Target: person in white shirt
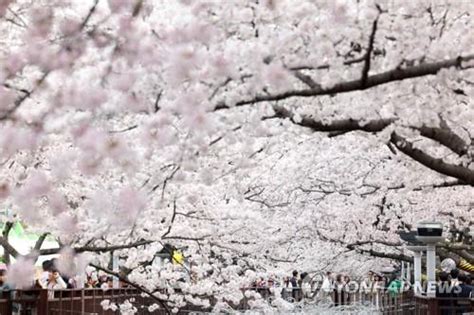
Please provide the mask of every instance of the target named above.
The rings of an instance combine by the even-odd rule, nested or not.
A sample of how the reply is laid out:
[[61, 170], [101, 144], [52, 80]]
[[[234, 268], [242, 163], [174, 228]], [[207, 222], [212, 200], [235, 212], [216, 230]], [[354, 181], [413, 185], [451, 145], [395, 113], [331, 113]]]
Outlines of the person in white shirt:
[[45, 260], [47, 261], [43, 261], [42, 265], [43, 271], [40, 276], [38, 280], [38, 281], [40, 285], [43, 289], [47, 289], [48, 285], [48, 280], [50, 276], [50, 270], [52, 269], [53, 265], [51, 260]]
[[334, 287], [334, 281], [333, 276], [331, 272], [327, 272], [324, 278], [319, 293], [318, 291], [318, 296], [323, 300], [327, 300], [331, 299], [331, 297]]
[[58, 271], [53, 269], [49, 273], [49, 277], [47, 282], [48, 296], [50, 298], [54, 298], [54, 290], [59, 290], [68, 288], [66, 283], [59, 274], [59, 272]]

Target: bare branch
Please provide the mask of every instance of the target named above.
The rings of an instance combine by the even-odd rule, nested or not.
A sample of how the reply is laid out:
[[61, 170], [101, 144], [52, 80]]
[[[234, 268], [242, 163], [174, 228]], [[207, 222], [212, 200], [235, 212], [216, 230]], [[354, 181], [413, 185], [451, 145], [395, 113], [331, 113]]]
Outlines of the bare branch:
[[161, 185], [162, 187], [161, 195], [161, 199], [163, 202], [166, 187], [168, 182], [172, 179], [180, 168], [180, 166], [176, 166], [174, 170], [172, 171], [170, 175], [166, 176], [166, 177], [163, 182], [152, 187], [151, 191], [153, 192], [157, 190]]
[[162, 238], [166, 237], [171, 232], [172, 226], [175, 220], [177, 212], [176, 211], [177, 207], [176, 206], [176, 198], [173, 203], [173, 212], [167, 231], [163, 234]]
[[163, 91], [159, 91], [161, 92], [158, 92], [154, 103], [154, 111], [155, 113], [159, 111], [160, 109], [159, 102], [163, 93]]
[[368, 74], [370, 70], [371, 57], [373, 49], [374, 42], [377, 29], [377, 25], [379, 16], [377, 16], [377, 17], [374, 21], [372, 26], [372, 30], [371, 34], [369, 38], [369, 42], [367, 52], [365, 56], [364, 64], [363, 66], [361, 80], [362, 86], [365, 86], [367, 82]]
[[[328, 64], [322, 64], [324, 65], [314, 66], [306, 65], [292, 66], [288, 68], [288, 69], [292, 71], [307, 70], [325, 70], [330, 69], [331, 66]], [[357, 58], [346, 60], [342, 63], [345, 65], [350, 65], [362, 62], [365, 60], [365, 55], [362, 56]]]
[[[241, 106], [263, 102], [268, 102], [282, 100], [294, 97], [312, 97], [324, 95], [331, 95], [339, 93], [346, 93], [360, 90], [364, 90], [373, 87], [393, 82], [435, 74], [442, 69], [453, 67], [457, 67], [463, 69], [463, 63], [474, 60], [474, 55], [467, 55], [441, 61], [429, 63], [424, 63], [406, 68], [398, 68], [377, 74], [368, 76], [365, 84], [359, 79], [350, 81], [346, 81], [336, 84], [329, 88], [323, 88], [296, 90], [292, 90], [277, 94], [261, 94], [250, 99], [237, 102], [234, 106]], [[215, 106], [215, 110], [228, 109], [230, 107], [224, 103], [219, 103]]]
[[95, 0], [93, 5], [92, 6], [89, 10], [87, 15], [84, 19], [80, 26], [80, 29], [83, 29], [87, 24], [90, 19], [95, 11], [99, 2], [99, 0]]
[[310, 76], [302, 73], [303, 72], [298, 71], [294, 71], [294, 74], [296, 78], [297, 78], [312, 89], [320, 88], [321, 86], [314, 81]]
[[121, 133], [133, 130], [138, 128], [138, 125], [134, 125], [127, 127], [123, 129], [117, 130], [113, 130], [109, 131], [110, 134], [119, 133]]
[[21, 96], [15, 100], [13, 106], [9, 109], [0, 114], [0, 121], [5, 120], [10, 118], [23, 103], [26, 99], [27, 99], [40, 87], [47, 77], [49, 73], [50, 72], [45, 72], [37, 81], [35, 87], [34, 87], [29, 91], [23, 91], [24, 95]]
[[[13, 222], [9, 221], [7, 221], [4, 226], [4, 228], [2, 232], [2, 236], [6, 243], [8, 243], [8, 240], [9, 234], [14, 224]], [[7, 264], [11, 263], [10, 262], [10, 255], [9, 251], [5, 250], [4, 251], [4, 262]], [[12, 248], [14, 249], [13, 246]]]

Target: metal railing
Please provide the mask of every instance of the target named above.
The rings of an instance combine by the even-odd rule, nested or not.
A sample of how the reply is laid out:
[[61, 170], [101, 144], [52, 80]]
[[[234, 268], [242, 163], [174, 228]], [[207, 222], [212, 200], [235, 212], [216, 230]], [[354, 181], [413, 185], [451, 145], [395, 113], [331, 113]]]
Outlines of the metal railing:
[[137, 310], [137, 314], [157, 315], [166, 314], [162, 310], [148, 311], [148, 306], [155, 304], [151, 299], [143, 296], [135, 289], [110, 289], [106, 290], [98, 289], [70, 289], [49, 291], [42, 289], [34, 289], [30, 290], [15, 290], [2, 292], [0, 299], [0, 315], [24, 314], [39, 315], [65, 315], [69, 314], [100, 315], [120, 314], [119, 310], [104, 310], [101, 304], [103, 301], [107, 300], [111, 303], [118, 305], [126, 301], [132, 299]]
[[[127, 300], [132, 300], [132, 304], [137, 310], [136, 315], [163, 315], [167, 313], [163, 310], [159, 309], [150, 312], [148, 307], [155, 303], [150, 297], [143, 296], [137, 289], [71, 289], [51, 291], [40, 289], [32, 290], [17, 290], [0, 292], [0, 315], [24, 314], [29, 315], [105, 315], [120, 314], [120, 310], [104, 309], [101, 303], [106, 300], [116, 305], [123, 303]], [[445, 315], [474, 312], [474, 299], [462, 298], [429, 298], [425, 296], [414, 296], [411, 291], [395, 294], [384, 291], [370, 291], [348, 292], [336, 290], [328, 292], [320, 291], [303, 293], [301, 289], [295, 287], [286, 297], [282, 295], [287, 301], [302, 305], [316, 303], [323, 304], [329, 308], [364, 307], [375, 310], [381, 314]], [[280, 287], [268, 288], [256, 287], [241, 289], [245, 291], [253, 291], [270, 303], [275, 299], [275, 291], [284, 289]], [[232, 309], [244, 311], [251, 309], [254, 298], [246, 296], [238, 305], [234, 305]], [[196, 313], [205, 314], [207, 310], [201, 310], [197, 308], [189, 307], [188, 310], [180, 310], [179, 314], [187, 314]]]

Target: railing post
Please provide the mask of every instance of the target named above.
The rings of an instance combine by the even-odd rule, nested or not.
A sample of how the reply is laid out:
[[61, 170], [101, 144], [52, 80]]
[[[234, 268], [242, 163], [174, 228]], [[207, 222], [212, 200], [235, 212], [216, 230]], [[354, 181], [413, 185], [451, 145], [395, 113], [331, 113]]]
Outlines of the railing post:
[[7, 301], [7, 314], [12, 314], [13, 309], [12, 304], [12, 298], [14, 293], [16, 296], [16, 291], [4, 291], [3, 295], [6, 297]]
[[84, 288], [82, 288], [81, 291], [81, 314], [84, 314], [85, 310], [85, 297]]
[[433, 298], [431, 298], [427, 300], [427, 305], [428, 307], [427, 314], [434, 315], [438, 315], [440, 314], [439, 311], [438, 303], [437, 299]]
[[39, 292], [38, 302], [37, 307], [37, 315], [48, 315], [48, 290], [46, 289], [41, 289]]

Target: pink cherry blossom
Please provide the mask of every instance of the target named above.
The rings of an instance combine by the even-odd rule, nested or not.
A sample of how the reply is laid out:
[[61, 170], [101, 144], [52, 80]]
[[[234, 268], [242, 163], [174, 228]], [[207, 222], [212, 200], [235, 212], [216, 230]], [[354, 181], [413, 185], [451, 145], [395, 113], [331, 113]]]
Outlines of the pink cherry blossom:
[[131, 187], [124, 187], [118, 192], [117, 203], [117, 211], [120, 218], [126, 224], [132, 224], [136, 219], [140, 212], [145, 208], [146, 204], [146, 199], [142, 192], [138, 191]]
[[56, 261], [56, 268], [57, 266], [59, 273], [65, 275], [68, 277], [72, 277], [76, 275], [78, 270], [76, 264], [75, 259], [75, 255], [74, 250], [67, 246], [63, 248], [62, 248]]
[[43, 8], [38, 8], [32, 11], [31, 16], [32, 22], [34, 27], [30, 29], [30, 35], [36, 37], [40, 37], [47, 36], [51, 29], [53, 20], [53, 10], [49, 7], [41, 7]]
[[10, 265], [7, 274], [8, 283], [11, 283], [15, 289], [26, 289], [32, 287], [34, 279], [35, 271], [34, 263], [31, 259], [19, 257], [16, 262]]
[[56, 191], [51, 191], [48, 195], [48, 204], [51, 210], [53, 215], [56, 216], [67, 210], [68, 207], [67, 202], [64, 196], [58, 192]]
[[0, 114], [6, 111], [14, 106], [15, 97], [15, 93], [9, 89], [0, 86]]
[[263, 75], [265, 82], [266, 82], [273, 88], [277, 89], [277, 90], [282, 88], [289, 84], [289, 73], [281, 64], [275, 63], [273, 63], [267, 66], [264, 66]]
[[132, 6], [134, 3], [133, 1], [125, 0], [108, 0], [108, 4], [110, 9], [113, 13], [117, 13], [121, 11], [131, 11], [128, 13], [131, 13]]
[[65, 243], [69, 243], [73, 238], [78, 231], [79, 231], [78, 226], [78, 221], [76, 217], [75, 216], [68, 213], [62, 212], [57, 218], [57, 228], [61, 237], [61, 241]]
[[9, 5], [14, 1], [12, 0], [0, 0], [0, 17], [3, 17], [5, 14], [7, 10]]

